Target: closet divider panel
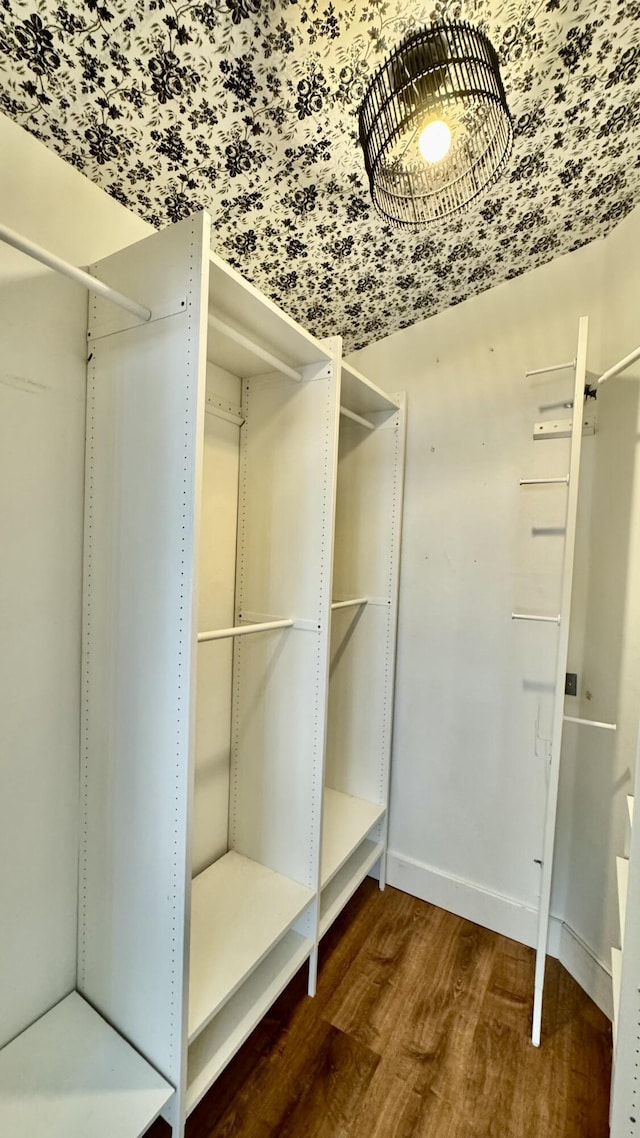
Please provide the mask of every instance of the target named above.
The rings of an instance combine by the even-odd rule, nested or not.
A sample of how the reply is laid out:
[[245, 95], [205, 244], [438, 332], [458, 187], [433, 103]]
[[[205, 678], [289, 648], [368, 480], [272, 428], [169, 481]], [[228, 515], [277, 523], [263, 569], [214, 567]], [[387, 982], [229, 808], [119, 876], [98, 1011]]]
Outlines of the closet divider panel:
[[366, 599], [366, 605], [334, 610], [331, 646], [331, 672], [326, 782], [329, 788], [387, 806], [393, 705], [404, 456], [404, 403], [392, 416], [384, 413], [368, 416], [377, 428], [369, 433], [345, 418], [341, 420], [333, 591], [336, 602], [350, 597]]
[[[240, 380], [209, 363], [207, 369], [207, 399], [204, 420], [204, 442], [199, 579], [199, 630], [208, 630], [231, 627], [235, 622], [235, 582], [240, 424], [222, 416], [240, 407]], [[228, 847], [228, 816], [231, 725], [233, 639], [202, 644], [198, 647], [195, 780], [192, 852], [192, 867], [195, 875], [225, 853]]]
[[338, 470], [327, 748], [322, 839], [320, 936], [324, 934], [366, 874], [380, 862], [380, 883], [384, 884], [393, 710], [400, 545], [404, 472], [405, 396], [388, 396], [346, 365], [342, 370], [340, 437]]
[[210, 219], [203, 213], [159, 233], [95, 265], [97, 276], [152, 308], [152, 319], [146, 325], [116, 314], [96, 297], [90, 304], [90, 355], [88, 384], [83, 661], [83, 695], [78, 988], [178, 1089], [185, 1071], [185, 973], [188, 955], [190, 876], [189, 825], [194, 743], [196, 574], [205, 386], [205, 339]]
[[230, 822], [230, 843], [235, 850], [317, 891], [327, 699], [334, 495], [336, 477], [339, 346], [337, 342], [333, 361], [305, 366], [300, 384], [276, 374], [252, 379], [243, 383], [243, 426], [241, 448], [238, 559], [236, 599], [238, 621], [293, 618], [294, 628], [237, 641], [235, 659]]

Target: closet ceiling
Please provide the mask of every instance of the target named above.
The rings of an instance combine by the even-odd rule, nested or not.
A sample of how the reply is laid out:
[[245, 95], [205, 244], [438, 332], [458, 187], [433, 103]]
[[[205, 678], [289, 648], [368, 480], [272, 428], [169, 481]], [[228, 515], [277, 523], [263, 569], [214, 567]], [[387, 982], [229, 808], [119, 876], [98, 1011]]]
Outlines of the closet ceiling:
[[[547, 0], [537, 4], [492, 0], [418, 2], [411, 0], [184, 0], [174, 3], [163, 0], [0, 0], [0, 108], [119, 200], [157, 226], [204, 207], [213, 212], [216, 250], [317, 335], [343, 333], [347, 350], [364, 345], [607, 233], [640, 199], [640, 0]], [[387, 226], [372, 210], [357, 138], [357, 110], [370, 73], [408, 31], [436, 17], [469, 19], [486, 30], [499, 51], [515, 132], [514, 151], [505, 175], [486, 197], [458, 218], [411, 236]]]

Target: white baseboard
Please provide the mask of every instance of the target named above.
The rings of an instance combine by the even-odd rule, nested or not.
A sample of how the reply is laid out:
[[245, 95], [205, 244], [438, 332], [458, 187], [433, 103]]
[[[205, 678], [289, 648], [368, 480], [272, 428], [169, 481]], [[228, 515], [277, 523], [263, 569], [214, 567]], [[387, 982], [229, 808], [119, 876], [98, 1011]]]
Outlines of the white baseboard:
[[[535, 946], [537, 927], [537, 911], [528, 905], [465, 880], [444, 873], [429, 866], [389, 850], [387, 864], [387, 882], [392, 886], [500, 934], [531, 947]], [[552, 915], [549, 936], [549, 953], [560, 961], [570, 974], [603, 1012], [612, 1019], [612, 993], [610, 972], [578, 935], [559, 918]]]

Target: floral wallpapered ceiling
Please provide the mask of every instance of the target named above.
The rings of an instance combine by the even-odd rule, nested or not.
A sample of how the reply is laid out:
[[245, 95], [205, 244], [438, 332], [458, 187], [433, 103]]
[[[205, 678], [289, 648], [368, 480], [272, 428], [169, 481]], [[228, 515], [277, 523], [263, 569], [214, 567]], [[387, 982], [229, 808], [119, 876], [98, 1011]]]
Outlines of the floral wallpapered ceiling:
[[[138, 0], [0, 0], [0, 108], [127, 206], [158, 227], [205, 206], [213, 215], [216, 250], [317, 335], [342, 333], [347, 350], [362, 346], [606, 233], [640, 201], [640, 0], [468, 0], [349, 0]], [[515, 130], [515, 148], [505, 174], [487, 196], [454, 220], [414, 236], [388, 227], [371, 207], [357, 135], [357, 112], [368, 78], [383, 56], [411, 30], [435, 18], [467, 18], [484, 29], [498, 50]]]

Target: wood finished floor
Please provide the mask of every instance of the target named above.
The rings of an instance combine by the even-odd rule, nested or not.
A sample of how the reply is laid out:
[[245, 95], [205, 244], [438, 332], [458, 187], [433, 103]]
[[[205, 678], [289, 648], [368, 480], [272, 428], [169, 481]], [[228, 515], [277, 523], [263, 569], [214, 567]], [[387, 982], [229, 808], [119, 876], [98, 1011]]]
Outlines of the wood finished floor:
[[[548, 962], [542, 1048], [534, 1049], [529, 1041], [534, 959], [529, 949], [393, 889], [380, 893], [374, 881], [367, 880], [322, 943], [318, 994], [313, 1001], [306, 996], [306, 968], [294, 980], [187, 1122], [188, 1138], [607, 1138], [611, 1051], [611, 1025], [555, 959]], [[149, 1130], [149, 1138], [166, 1138], [169, 1129], [160, 1121]]]

